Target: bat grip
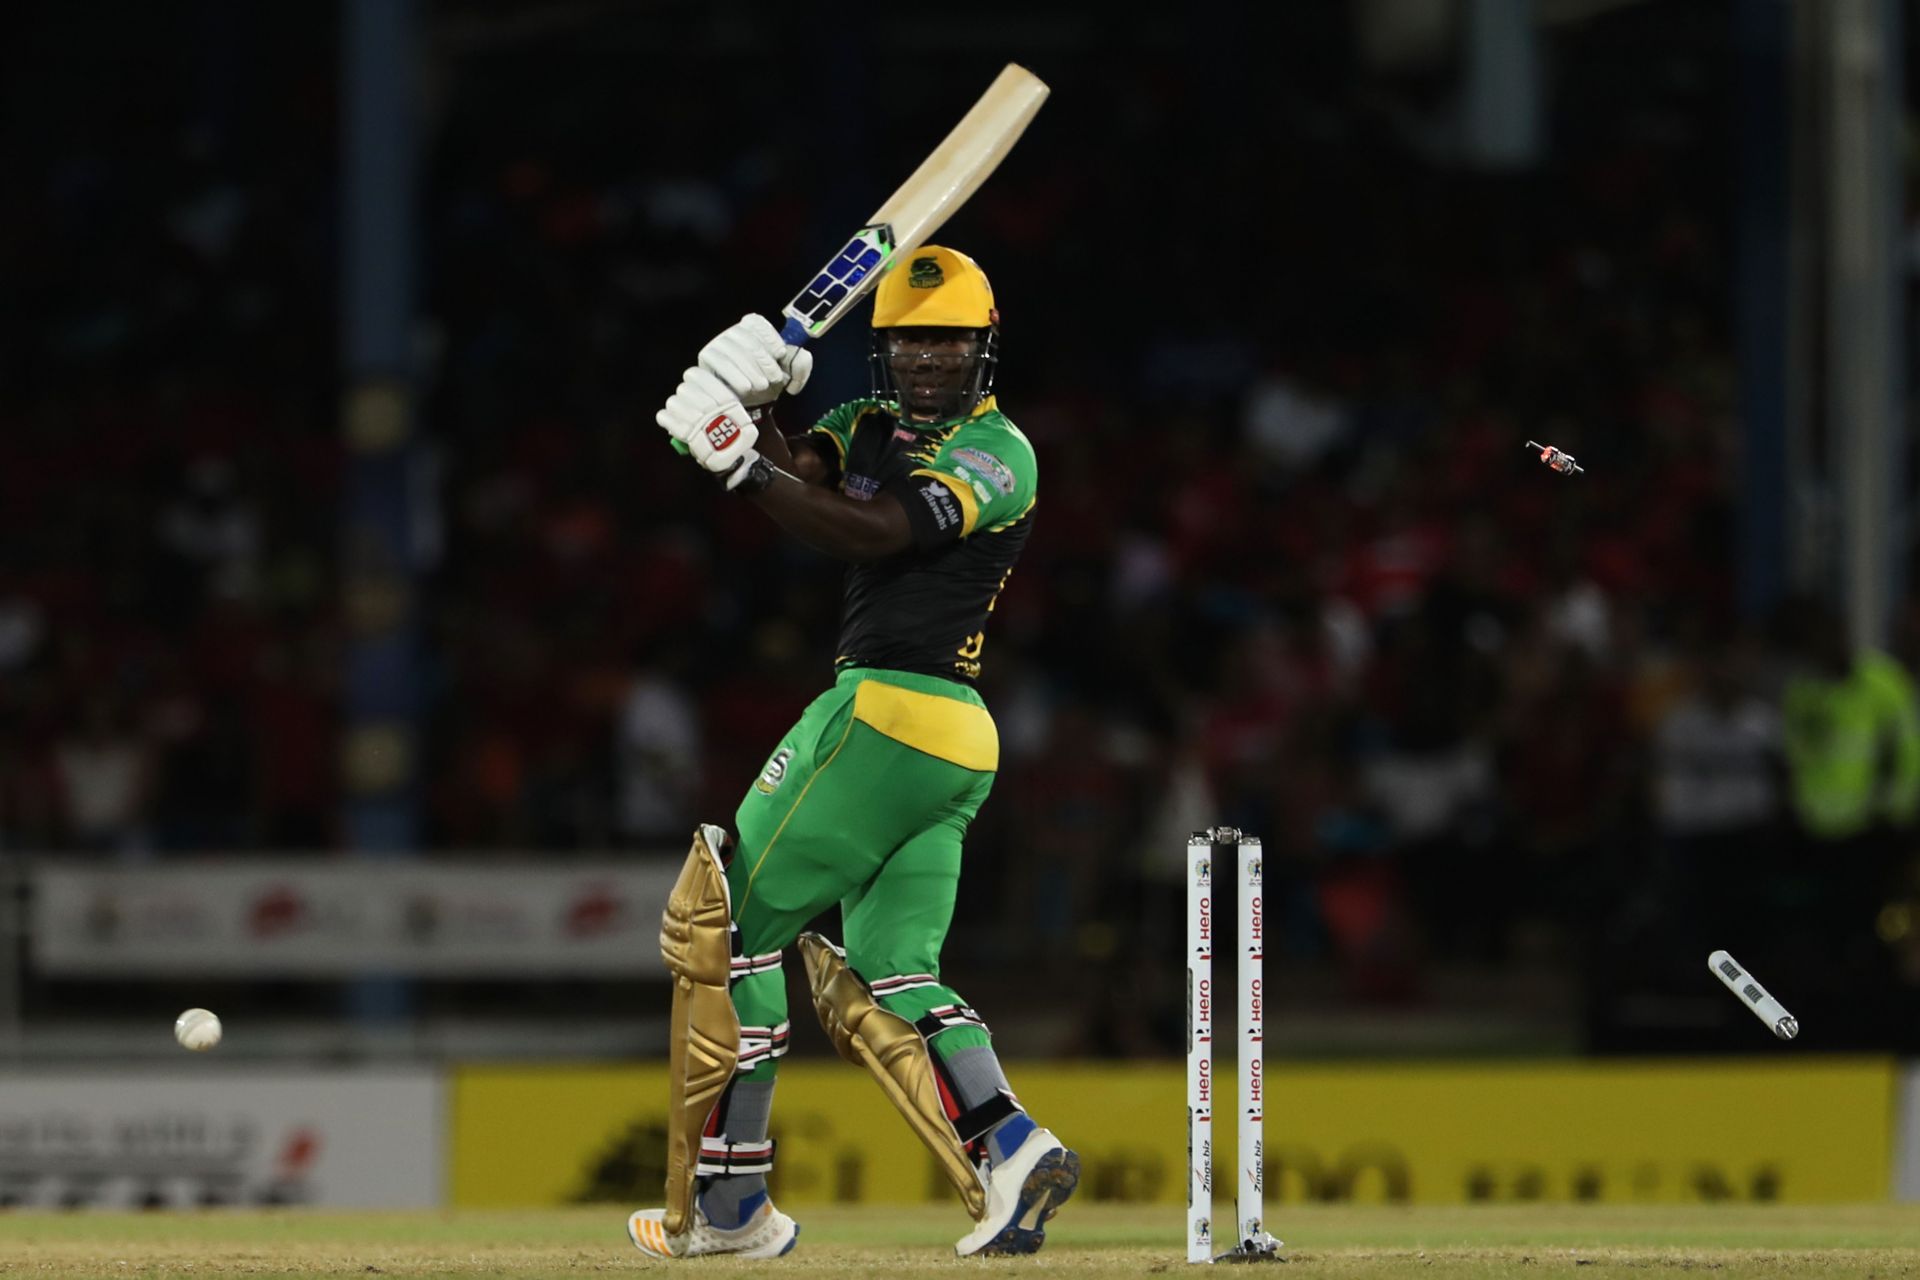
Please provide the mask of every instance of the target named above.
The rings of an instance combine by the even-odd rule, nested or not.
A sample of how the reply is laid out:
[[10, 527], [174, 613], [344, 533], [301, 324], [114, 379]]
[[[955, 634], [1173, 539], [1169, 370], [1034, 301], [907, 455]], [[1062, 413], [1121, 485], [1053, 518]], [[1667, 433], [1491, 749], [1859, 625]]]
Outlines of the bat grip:
[[808, 343], [810, 336], [803, 321], [796, 316], [788, 315], [780, 333], [781, 340], [791, 347], [803, 347]]

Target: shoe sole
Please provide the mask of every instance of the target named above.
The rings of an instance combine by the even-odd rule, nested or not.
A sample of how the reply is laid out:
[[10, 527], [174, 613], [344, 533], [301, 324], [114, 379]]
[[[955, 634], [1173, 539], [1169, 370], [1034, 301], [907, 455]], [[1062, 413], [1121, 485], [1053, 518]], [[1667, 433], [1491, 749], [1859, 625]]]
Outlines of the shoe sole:
[[[678, 1256], [666, 1250], [665, 1237], [658, 1224], [648, 1221], [647, 1225], [654, 1229], [646, 1233], [651, 1237], [659, 1237], [652, 1243], [643, 1243], [640, 1237], [639, 1220], [630, 1217], [627, 1227], [628, 1239], [646, 1256], [657, 1259], [674, 1259]], [[793, 1234], [777, 1252], [772, 1254], [761, 1254], [746, 1252], [734, 1255], [716, 1253], [699, 1256], [732, 1256], [761, 1260], [784, 1256], [793, 1251], [797, 1245], [801, 1224], [795, 1223]]]
[[[1037, 1253], [1045, 1243], [1044, 1225], [1075, 1192], [1080, 1176], [1080, 1160], [1075, 1151], [1063, 1149], [1043, 1154], [1022, 1183], [1015, 1212], [1008, 1226], [976, 1252], [976, 1256], [1005, 1256]], [[1020, 1225], [1031, 1218], [1031, 1228]]]

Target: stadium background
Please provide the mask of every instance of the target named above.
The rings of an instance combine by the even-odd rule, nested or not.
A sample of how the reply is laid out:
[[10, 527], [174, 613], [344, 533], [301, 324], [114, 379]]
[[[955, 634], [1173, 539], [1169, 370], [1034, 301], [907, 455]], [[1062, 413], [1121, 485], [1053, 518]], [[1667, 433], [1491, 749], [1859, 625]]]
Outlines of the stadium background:
[[[1220, 822], [1267, 843], [1270, 1055], [1300, 1066], [1301, 1115], [1393, 1114], [1453, 1070], [1484, 1091], [1513, 1069], [1563, 1090], [1479, 1133], [1432, 1135], [1414, 1195], [1866, 1198], [1915, 1187], [1899, 1056], [1920, 1050], [1920, 735], [1910, 683], [1872, 710], [1887, 766], [1855, 821], [1807, 822], [1810, 806], [1850, 801], [1822, 760], [1818, 642], [1836, 624], [1911, 672], [1920, 660], [1920, 596], [1908, 587], [1913, 15], [1901, 3], [1354, 1], [1114, 23], [1070, 4], [979, 5], [842, 26], [767, 5], [205, 2], [30, 4], [0, 20], [0, 845], [10, 902], [0, 1045], [16, 1085], [0, 1198], [327, 1198], [353, 1179], [300, 1178], [361, 1139], [312, 1140], [259, 1119], [231, 1142], [277, 1166], [190, 1186], [165, 1163], [83, 1187], [55, 1172], [45, 1115], [101, 1116], [88, 1153], [166, 1079], [183, 1116], [217, 1113], [228, 1079], [260, 1081], [262, 1117], [337, 1075], [436, 1157], [409, 1195], [458, 1195], [490, 1125], [595, 1098], [566, 1182], [507, 1184], [473, 1201], [646, 1195], [665, 995], [647, 924], [695, 819], [723, 816], [829, 669], [839, 574], [664, 449], [650, 416], [702, 339], [749, 308], [772, 312], [1012, 57], [1055, 89], [1026, 141], [942, 235], [987, 265], [1005, 314], [1002, 402], [1035, 442], [1043, 477], [1037, 532], [994, 617], [982, 685], [1007, 749], [1001, 780], [973, 832], [947, 970], [1036, 1077], [1171, 1127], [1183, 1012], [1176, 936], [1185, 833]], [[1727, 1097], [1789, 1115], [1845, 1095], [1870, 1143], [1785, 1127], [1708, 1177], [1717, 1130], [1661, 1147], [1688, 1111], [1638, 1105], [1639, 1069], [1741, 1081]], [[1626, 1091], [1598, 1185], [1514, 1136], [1564, 1121], [1586, 1089]], [[1713, 946], [1744, 958], [1803, 1019], [1801, 1041], [1779, 1047], [1703, 973]], [[855, 1104], [809, 1027], [796, 1036], [793, 1134]], [[865, 390], [864, 337], [852, 321], [825, 342], [804, 412]], [[231, 1027], [218, 1059], [181, 1064], [166, 1024], [186, 1004], [215, 1007]], [[1319, 1103], [1313, 1061], [1359, 1059], [1382, 1092]], [[1358, 1182], [1273, 1179], [1285, 1195], [1393, 1194], [1381, 1172]], [[387, 951], [370, 944], [383, 876], [409, 876]], [[1520, 446], [1535, 438], [1577, 453], [1588, 474], [1554, 477]], [[1335, 1122], [1295, 1164], [1337, 1165], [1353, 1147]], [[1173, 1197], [1177, 1178], [1146, 1187], [1114, 1156], [1110, 1194]], [[481, 1106], [496, 1071], [527, 1098]], [[1268, 1143], [1286, 1143], [1284, 1086]]]

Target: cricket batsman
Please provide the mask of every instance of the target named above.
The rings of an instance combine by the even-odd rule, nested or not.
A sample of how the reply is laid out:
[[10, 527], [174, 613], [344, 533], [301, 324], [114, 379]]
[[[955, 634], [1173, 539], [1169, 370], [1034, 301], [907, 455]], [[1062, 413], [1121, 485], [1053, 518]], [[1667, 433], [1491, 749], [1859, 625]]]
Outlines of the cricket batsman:
[[[833, 409], [804, 434], [785, 439], [772, 419], [775, 399], [806, 384], [813, 355], [785, 344], [769, 321], [751, 314], [710, 341], [655, 419], [700, 464], [806, 544], [848, 563], [834, 686], [815, 700], [774, 750], [735, 813], [737, 841], [718, 825], [701, 824], [664, 915], [661, 946], [673, 980], [666, 1207], [632, 1213], [628, 1234], [647, 1255], [777, 1257], [794, 1248], [799, 1226], [770, 1202], [765, 1181], [776, 1154], [767, 1134], [778, 1061], [790, 1042], [781, 953], [797, 940], [818, 1017], [842, 1057], [867, 1070], [959, 1191], [976, 1226], [955, 1244], [959, 1256], [1034, 1253], [1045, 1243], [1043, 1225], [1078, 1186], [1079, 1156], [1025, 1114], [999, 1065], [984, 1021], [940, 975], [940, 953], [954, 911], [964, 832], [990, 790], [998, 764], [997, 728], [972, 684], [980, 671], [986, 622], [1032, 529], [1037, 473], [1032, 447], [993, 398], [1000, 320], [986, 275], [972, 259], [951, 249], [926, 245], [889, 270], [875, 291], [870, 352], [873, 394]], [[845, 949], [801, 929], [835, 902], [841, 906]]]

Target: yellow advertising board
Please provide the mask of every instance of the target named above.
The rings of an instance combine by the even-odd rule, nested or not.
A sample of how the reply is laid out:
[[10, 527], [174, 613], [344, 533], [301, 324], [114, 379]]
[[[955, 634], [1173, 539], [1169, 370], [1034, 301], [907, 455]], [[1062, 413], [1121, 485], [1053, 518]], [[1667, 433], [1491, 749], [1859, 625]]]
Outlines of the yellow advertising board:
[[[1889, 1195], [1896, 1068], [1891, 1058], [1798, 1060], [1268, 1066], [1265, 1158], [1268, 1201], [1277, 1204], [1311, 1199], [1374, 1202], [1775, 1200], [1800, 1203], [1881, 1200]], [[595, 1201], [656, 1203], [664, 1174], [664, 1065], [472, 1066], [456, 1071], [453, 1084], [451, 1194], [456, 1206], [530, 1206]], [[823, 1202], [905, 1203], [956, 1199], [932, 1162], [864, 1073], [836, 1061], [788, 1062], [780, 1074], [773, 1133], [779, 1144], [772, 1184], [783, 1207]], [[1009, 1075], [1029, 1111], [1083, 1154], [1082, 1194], [1101, 1201], [1185, 1202], [1184, 1076], [1177, 1063], [1009, 1064]], [[1218, 1160], [1232, 1159], [1231, 1091], [1223, 1090], [1216, 1116]], [[1224, 1162], [1214, 1185], [1235, 1185]]]

